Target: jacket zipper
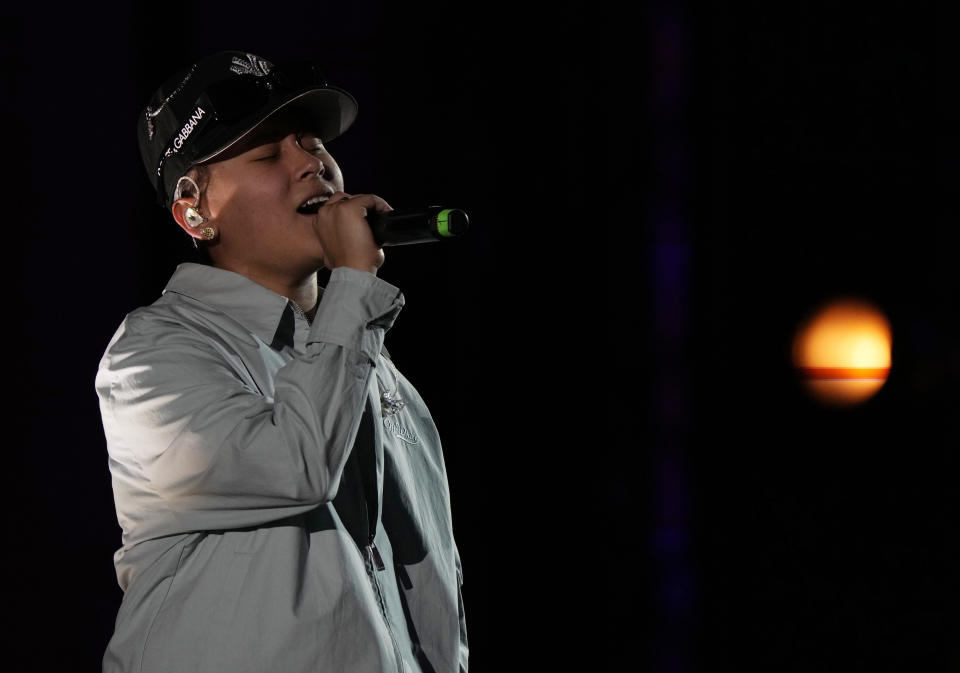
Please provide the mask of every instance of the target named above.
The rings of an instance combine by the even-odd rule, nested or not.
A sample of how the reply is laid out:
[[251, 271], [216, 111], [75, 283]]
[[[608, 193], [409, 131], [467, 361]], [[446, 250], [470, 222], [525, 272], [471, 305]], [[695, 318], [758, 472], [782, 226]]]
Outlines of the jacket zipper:
[[[401, 673], [406, 673], [406, 671], [398, 644], [392, 630], [387, 614], [385, 598], [377, 576], [378, 572], [386, 569], [381, 555], [374, 541], [376, 529], [376, 511], [370, 517], [370, 509], [369, 494], [362, 488], [364, 496], [363, 516], [368, 537], [368, 542], [363, 548], [362, 554], [365, 570], [369, 567], [368, 571], [375, 589], [379, 606], [384, 620], [384, 624], [390, 637], [397, 662], [397, 670]], [[364, 480], [361, 472], [358, 476], [362, 484]], [[357, 469], [362, 472], [362, 468], [358, 461]], [[365, 409], [363, 413], [372, 413]], [[357, 545], [358, 553], [361, 551]]]
[[364, 550], [369, 559], [370, 565], [373, 569], [371, 576], [377, 593], [378, 603], [383, 616], [385, 625], [391, 640], [400, 673], [405, 673], [406, 671], [399, 648], [387, 617], [384, 598], [376, 573], [385, 569], [385, 565], [379, 552], [371, 535], [369, 542], [364, 548]]

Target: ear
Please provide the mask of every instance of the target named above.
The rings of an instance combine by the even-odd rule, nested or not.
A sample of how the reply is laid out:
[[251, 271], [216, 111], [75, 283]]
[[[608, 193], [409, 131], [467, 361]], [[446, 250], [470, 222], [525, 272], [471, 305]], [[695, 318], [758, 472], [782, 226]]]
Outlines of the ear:
[[187, 234], [196, 239], [203, 240], [200, 230], [210, 222], [209, 218], [200, 226], [191, 226], [188, 222], [185, 215], [187, 208], [192, 207], [197, 199], [184, 197], [176, 200], [171, 207], [172, 216], [177, 223]]

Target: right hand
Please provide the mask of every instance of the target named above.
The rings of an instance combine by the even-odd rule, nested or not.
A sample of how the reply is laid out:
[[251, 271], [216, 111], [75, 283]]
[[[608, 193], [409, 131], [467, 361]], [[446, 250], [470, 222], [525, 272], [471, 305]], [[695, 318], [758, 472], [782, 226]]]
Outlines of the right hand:
[[385, 200], [373, 194], [363, 194], [351, 195], [338, 190], [318, 211], [313, 222], [314, 231], [322, 247], [324, 267], [332, 270], [338, 267], [345, 266], [375, 274], [385, 259], [383, 249], [377, 246], [368, 222], [365, 218], [369, 209], [383, 214], [393, 210]]

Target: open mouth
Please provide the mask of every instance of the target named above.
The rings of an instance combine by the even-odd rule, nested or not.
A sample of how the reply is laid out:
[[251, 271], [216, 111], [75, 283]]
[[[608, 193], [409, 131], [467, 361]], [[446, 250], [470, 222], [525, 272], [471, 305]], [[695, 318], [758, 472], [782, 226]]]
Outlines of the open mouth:
[[302, 204], [297, 208], [297, 212], [301, 214], [310, 215], [316, 214], [319, 210], [326, 202], [329, 197], [327, 194], [326, 195], [313, 197]]

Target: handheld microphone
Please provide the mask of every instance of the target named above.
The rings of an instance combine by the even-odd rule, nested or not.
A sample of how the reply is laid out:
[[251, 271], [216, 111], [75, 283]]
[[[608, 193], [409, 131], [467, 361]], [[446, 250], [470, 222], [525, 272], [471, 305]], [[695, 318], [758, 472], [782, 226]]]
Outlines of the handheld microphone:
[[461, 236], [468, 228], [469, 222], [466, 212], [460, 209], [451, 209], [438, 206], [430, 206], [425, 209], [411, 210], [394, 210], [387, 213], [378, 213], [369, 209], [366, 218], [371, 227], [374, 238], [379, 247], [430, 242]]

